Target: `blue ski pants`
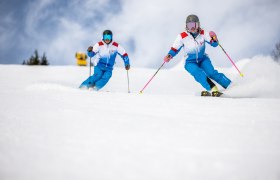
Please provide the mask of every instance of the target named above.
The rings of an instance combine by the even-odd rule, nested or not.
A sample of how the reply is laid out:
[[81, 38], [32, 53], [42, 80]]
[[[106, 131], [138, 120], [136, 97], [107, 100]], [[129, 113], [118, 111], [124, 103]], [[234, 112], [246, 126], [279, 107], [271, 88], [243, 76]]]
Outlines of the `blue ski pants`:
[[226, 77], [223, 73], [220, 73], [216, 70], [215, 70], [208, 56], [204, 56], [203, 61], [202, 59], [199, 63], [193, 62], [186, 62], [185, 67], [185, 68], [195, 79], [198, 82], [208, 91], [212, 90], [211, 89], [210, 85], [207, 81], [207, 77], [212, 79], [222, 86], [222, 87], [226, 89], [229, 85], [231, 82], [231, 80]]
[[104, 87], [110, 79], [112, 75], [112, 69], [105, 68], [96, 66], [94, 68], [94, 74], [91, 76], [86, 80], [82, 83], [80, 87], [86, 86], [87, 87], [93, 87], [97, 90], [98, 90]]

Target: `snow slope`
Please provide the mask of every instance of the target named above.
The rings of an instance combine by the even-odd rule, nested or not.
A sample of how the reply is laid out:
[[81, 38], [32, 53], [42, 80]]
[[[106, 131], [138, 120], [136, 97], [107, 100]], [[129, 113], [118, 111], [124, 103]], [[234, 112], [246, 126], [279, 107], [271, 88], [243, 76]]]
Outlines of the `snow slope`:
[[173, 69], [162, 69], [145, 90], [143, 94], [138, 93], [156, 70], [132, 68], [129, 72], [131, 94], [127, 94], [127, 74], [123, 68], [115, 68], [112, 79], [106, 87], [100, 92], [78, 90], [77, 88], [88, 75], [88, 67], [60, 66], [37, 67], [8, 65], [0, 65], [0, 180], [74, 180], [78, 179], [87, 180], [134, 180], [153, 179], [168, 180], [172, 179], [181, 180], [238, 180], [280, 180], [280, 110], [280, 96], [278, 92], [280, 85], [280, 66], [267, 57], [260, 56], [241, 61], [238, 65], [245, 76], [242, 79], [234, 68], [226, 69], [218, 69], [233, 79], [233, 84], [225, 93], [234, 98], [222, 98], [200, 97], [199, 93], [202, 89], [184, 69], [182, 65]]

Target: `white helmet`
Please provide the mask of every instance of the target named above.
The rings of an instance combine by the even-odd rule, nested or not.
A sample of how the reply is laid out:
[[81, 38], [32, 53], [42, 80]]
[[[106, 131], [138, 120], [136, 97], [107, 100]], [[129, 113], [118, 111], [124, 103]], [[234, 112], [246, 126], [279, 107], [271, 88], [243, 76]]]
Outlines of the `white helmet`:
[[186, 19], [186, 30], [189, 32], [197, 32], [200, 27], [200, 22], [198, 16], [191, 14], [193, 15], [189, 15]]

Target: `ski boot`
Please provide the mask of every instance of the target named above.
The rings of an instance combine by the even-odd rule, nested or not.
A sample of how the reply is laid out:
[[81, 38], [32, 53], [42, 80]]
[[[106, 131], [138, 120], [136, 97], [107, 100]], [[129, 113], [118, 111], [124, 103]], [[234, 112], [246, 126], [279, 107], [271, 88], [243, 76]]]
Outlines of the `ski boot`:
[[213, 91], [212, 93], [212, 97], [219, 97], [224, 93], [222, 93], [218, 91]]
[[81, 84], [79, 88], [82, 89], [94, 89], [95, 85], [96, 84], [92, 84], [91, 82], [85, 82]]
[[201, 94], [201, 96], [211, 96], [211, 93], [207, 91], [202, 91]]
[[98, 91], [96, 87], [94, 86], [90, 86], [87, 88], [91, 91]]
[[213, 86], [211, 90], [212, 94], [212, 97], [219, 97], [224, 93], [219, 92], [218, 88], [216, 87], [218, 86], [214, 86], [214, 88]]

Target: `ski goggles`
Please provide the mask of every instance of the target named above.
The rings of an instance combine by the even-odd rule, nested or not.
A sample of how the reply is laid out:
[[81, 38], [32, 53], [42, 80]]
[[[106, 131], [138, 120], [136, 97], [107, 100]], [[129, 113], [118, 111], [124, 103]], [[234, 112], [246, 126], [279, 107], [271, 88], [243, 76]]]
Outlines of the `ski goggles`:
[[187, 25], [186, 26], [188, 30], [194, 30], [198, 29], [199, 25], [199, 23], [197, 22], [189, 22], [185, 24]]
[[106, 40], [110, 40], [111, 42], [112, 38], [112, 35], [106, 34], [104, 36], [103, 34], [103, 39]]

